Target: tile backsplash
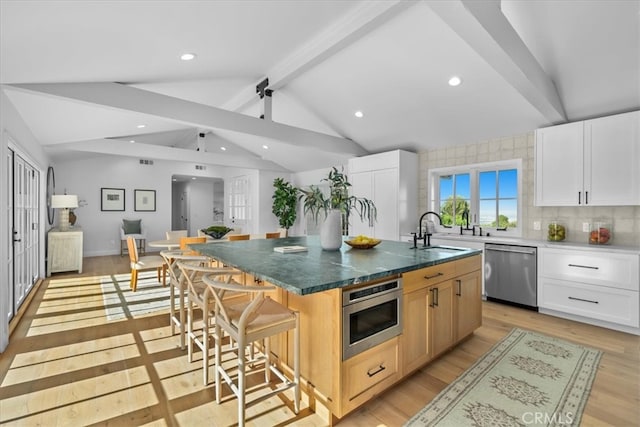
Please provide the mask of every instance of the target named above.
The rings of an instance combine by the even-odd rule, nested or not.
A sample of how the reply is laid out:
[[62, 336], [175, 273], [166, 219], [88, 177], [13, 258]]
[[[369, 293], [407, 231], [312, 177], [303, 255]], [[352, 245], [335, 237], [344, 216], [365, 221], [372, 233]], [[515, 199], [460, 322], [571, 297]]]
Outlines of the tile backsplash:
[[[523, 238], [545, 240], [548, 223], [554, 220], [562, 222], [568, 228], [566, 241], [584, 243], [588, 242], [589, 232], [583, 232], [583, 223], [592, 223], [598, 221], [608, 222], [612, 224], [613, 244], [640, 248], [640, 206], [591, 207], [587, 206], [565, 207], [534, 207], [534, 185], [535, 173], [534, 150], [534, 132], [524, 134], [494, 139], [471, 144], [419, 152], [419, 189], [420, 195], [419, 204], [420, 212], [427, 211], [428, 169], [519, 158], [522, 159], [522, 204]], [[538, 220], [541, 225], [540, 230], [534, 230], [534, 224]]]

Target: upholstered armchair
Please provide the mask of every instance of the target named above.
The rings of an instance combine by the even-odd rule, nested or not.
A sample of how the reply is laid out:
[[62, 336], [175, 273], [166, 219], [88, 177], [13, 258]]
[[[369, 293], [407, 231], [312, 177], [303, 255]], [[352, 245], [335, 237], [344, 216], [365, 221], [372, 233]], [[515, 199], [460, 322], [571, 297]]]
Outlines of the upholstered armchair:
[[144, 226], [141, 219], [133, 220], [122, 219], [124, 220], [120, 227], [120, 239], [121, 243], [120, 248], [120, 255], [123, 256], [125, 251], [128, 251], [127, 244], [127, 237], [134, 237], [137, 247], [139, 253], [145, 253], [146, 243], [146, 234]]

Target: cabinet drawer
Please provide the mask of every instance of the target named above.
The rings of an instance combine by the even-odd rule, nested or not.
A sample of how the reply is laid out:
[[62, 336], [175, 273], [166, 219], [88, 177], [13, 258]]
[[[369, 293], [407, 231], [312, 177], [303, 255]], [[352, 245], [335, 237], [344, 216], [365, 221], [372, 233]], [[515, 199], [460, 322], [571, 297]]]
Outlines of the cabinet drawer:
[[365, 397], [365, 402], [370, 397], [380, 392], [397, 380], [399, 370], [398, 341], [397, 337], [366, 351], [344, 362], [345, 400], [346, 405], [355, 404], [359, 404], [361, 397]]
[[456, 262], [456, 271], [455, 269], [456, 276], [464, 275], [465, 274], [482, 269], [482, 255], [477, 255], [475, 256], [469, 257], [461, 259]]
[[451, 262], [446, 262], [446, 263], [407, 272], [403, 274], [403, 285], [404, 293], [406, 293], [434, 284], [442, 282], [455, 276], [456, 270], [455, 263]]
[[538, 303], [540, 307], [629, 326], [639, 327], [640, 293], [626, 290], [570, 282], [546, 278], [541, 278], [539, 282], [540, 286], [538, 296]]
[[614, 253], [605, 251], [601, 252], [562, 250], [543, 248], [539, 251], [539, 276], [574, 281], [636, 291], [640, 290], [639, 278], [640, 272], [640, 259], [638, 255]]

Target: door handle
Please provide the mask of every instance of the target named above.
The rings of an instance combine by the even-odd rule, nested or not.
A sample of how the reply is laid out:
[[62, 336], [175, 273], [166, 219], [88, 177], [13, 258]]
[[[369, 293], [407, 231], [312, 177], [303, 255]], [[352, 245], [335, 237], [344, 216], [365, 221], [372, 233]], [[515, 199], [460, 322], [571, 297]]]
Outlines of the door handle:
[[458, 289], [456, 294], [457, 296], [461, 296], [461, 280], [458, 279], [456, 280]]
[[438, 307], [439, 303], [439, 290], [438, 288], [434, 288], [434, 307]]

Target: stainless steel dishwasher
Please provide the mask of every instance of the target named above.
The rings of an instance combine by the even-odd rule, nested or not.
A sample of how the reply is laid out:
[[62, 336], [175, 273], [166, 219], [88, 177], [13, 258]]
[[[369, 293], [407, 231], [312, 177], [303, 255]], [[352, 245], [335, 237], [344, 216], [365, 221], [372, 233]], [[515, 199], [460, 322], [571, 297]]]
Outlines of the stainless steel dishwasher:
[[523, 307], [537, 310], [537, 247], [487, 243], [485, 247], [485, 290], [487, 299], [500, 302], [504, 302]]

